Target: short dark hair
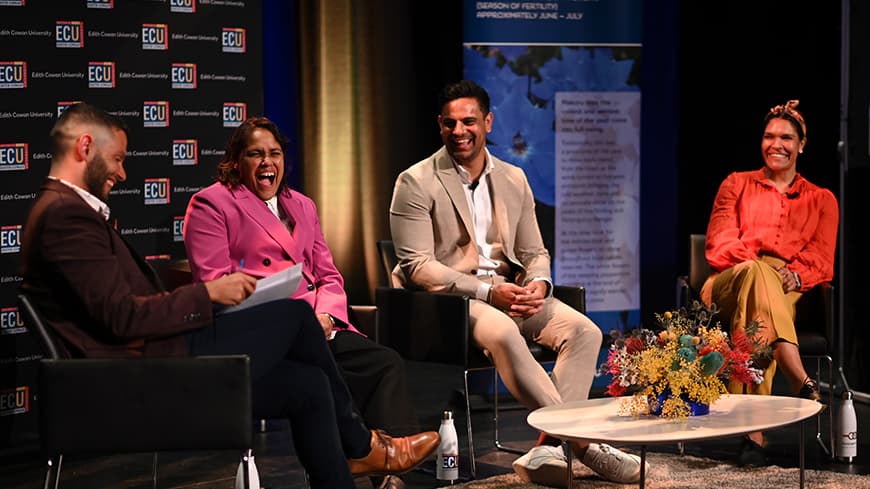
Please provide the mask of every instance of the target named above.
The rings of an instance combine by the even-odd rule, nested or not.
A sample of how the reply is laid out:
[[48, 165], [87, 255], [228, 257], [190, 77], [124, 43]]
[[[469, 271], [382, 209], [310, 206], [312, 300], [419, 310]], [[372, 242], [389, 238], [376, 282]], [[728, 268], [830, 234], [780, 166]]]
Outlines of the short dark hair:
[[441, 112], [446, 104], [454, 100], [461, 98], [475, 98], [484, 116], [490, 112], [490, 99], [486, 90], [476, 83], [470, 80], [460, 80], [460, 81], [448, 84], [441, 90], [438, 96], [438, 111]]
[[128, 127], [123, 120], [113, 115], [94, 105], [84, 102], [79, 102], [68, 107], [64, 110], [55, 123], [50, 132], [51, 150], [55, 156], [64, 154], [68, 149], [66, 139], [69, 135], [66, 131], [67, 127], [72, 124], [92, 124], [107, 129], [116, 129], [121, 131], [128, 136]]
[[240, 174], [236, 166], [243, 152], [249, 143], [251, 135], [255, 129], [262, 129], [270, 131], [285, 153], [285, 172], [287, 171], [286, 150], [289, 140], [280, 130], [276, 124], [266, 117], [254, 116], [248, 118], [236, 128], [227, 144], [223, 158], [218, 166], [217, 181], [234, 187], [240, 184]]

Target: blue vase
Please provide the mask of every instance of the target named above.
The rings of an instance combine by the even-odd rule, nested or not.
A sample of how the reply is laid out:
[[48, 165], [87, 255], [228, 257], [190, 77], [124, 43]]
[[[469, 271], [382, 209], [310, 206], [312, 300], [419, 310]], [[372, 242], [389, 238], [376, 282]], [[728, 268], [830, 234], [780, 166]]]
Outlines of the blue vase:
[[[689, 416], [700, 416], [709, 414], [709, 405], [691, 400], [686, 393], [680, 395], [681, 400], [689, 406]], [[670, 398], [672, 395], [671, 390], [667, 389], [656, 396], [656, 402], [654, 406], [652, 402], [650, 413], [654, 415], [661, 415], [663, 405], [666, 399]]]

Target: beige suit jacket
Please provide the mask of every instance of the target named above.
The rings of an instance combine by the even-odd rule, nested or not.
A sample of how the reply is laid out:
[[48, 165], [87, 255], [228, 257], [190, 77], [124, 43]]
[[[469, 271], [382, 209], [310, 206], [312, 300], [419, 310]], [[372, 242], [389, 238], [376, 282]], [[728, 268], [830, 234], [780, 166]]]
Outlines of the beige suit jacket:
[[[397, 178], [390, 209], [390, 228], [399, 263], [393, 273], [393, 285], [436, 292], [475, 296], [481, 282], [476, 275], [479, 261], [472, 218], [460, 177], [446, 148], [442, 147], [437, 152], [402, 172]], [[550, 256], [543, 244], [536, 218], [534, 198], [523, 169], [490, 156], [494, 167], [489, 176], [489, 182], [493, 205], [494, 219], [503, 242], [503, 250], [516, 272], [510, 279], [522, 285], [535, 278], [550, 279]]]

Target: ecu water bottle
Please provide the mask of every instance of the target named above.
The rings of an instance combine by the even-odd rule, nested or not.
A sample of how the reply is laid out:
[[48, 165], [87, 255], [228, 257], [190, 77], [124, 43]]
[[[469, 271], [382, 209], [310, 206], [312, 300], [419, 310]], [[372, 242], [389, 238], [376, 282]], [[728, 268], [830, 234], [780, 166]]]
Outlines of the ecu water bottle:
[[459, 464], [458, 463], [459, 456], [458, 439], [454, 423], [452, 411], [447, 410], [443, 412], [439, 433], [441, 439], [440, 444], [437, 450], [436, 465], [436, 479], [452, 483], [458, 479]]
[[[257, 468], [254, 461], [254, 456], [249, 453], [244, 456], [239, 465], [237, 471], [234, 489], [243, 489], [244, 487], [255, 488], [260, 488], [260, 482]], [[247, 465], [248, 475], [248, 485], [245, 487], [245, 465]]]
[[857, 424], [856, 415], [853, 403], [853, 396], [852, 392], [847, 390], [843, 392], [838, 415], [837, 418], [838, 422], [836, 452], [837, 458], [850, 464], [857, 454]]

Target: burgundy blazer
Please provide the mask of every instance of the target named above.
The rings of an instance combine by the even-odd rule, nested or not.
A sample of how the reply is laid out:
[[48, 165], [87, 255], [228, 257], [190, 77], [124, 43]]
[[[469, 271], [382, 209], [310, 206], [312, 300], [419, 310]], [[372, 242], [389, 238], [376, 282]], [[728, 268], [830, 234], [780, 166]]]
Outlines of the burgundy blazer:
[[244, 263], [243, 271], [259, 278], [273, 274], [299, 263], [303, 264], [303, 280], [291, 298], [304, 300], [309, 303], [317, 314], [327, 313], [342, 322], [335, 324], [337, 328], [360, 332], [348, 321], [347, 302], [343, 279], [336, 267], [322, 232], [315, 204], [312, 199], [285, 186], [278, 195], [279, 204], [295, 223], [292, 232], [271, 212], [265, 202], [243, 185], [231, 187], [218, 182], [193, 195], [188, 205], [183, 228], [184, 240], [194, 280], [211, 280], [239, 269], [240, 263]]
[[61, 337], [71, 356], [100, 357], [154, 356], [185, 356], [188, 351], [184, 333], [211, 325], [213, 320], [211, 303], [204, 285], [200, 283], [180, 287], [171, 293], [164, 291], [152, 268], [128, 246], [117, 231], [67, 185], [47, 178], [30, 212], [23, 231], [21, 266], [22, 290], [29, 294], [51, 329]]

